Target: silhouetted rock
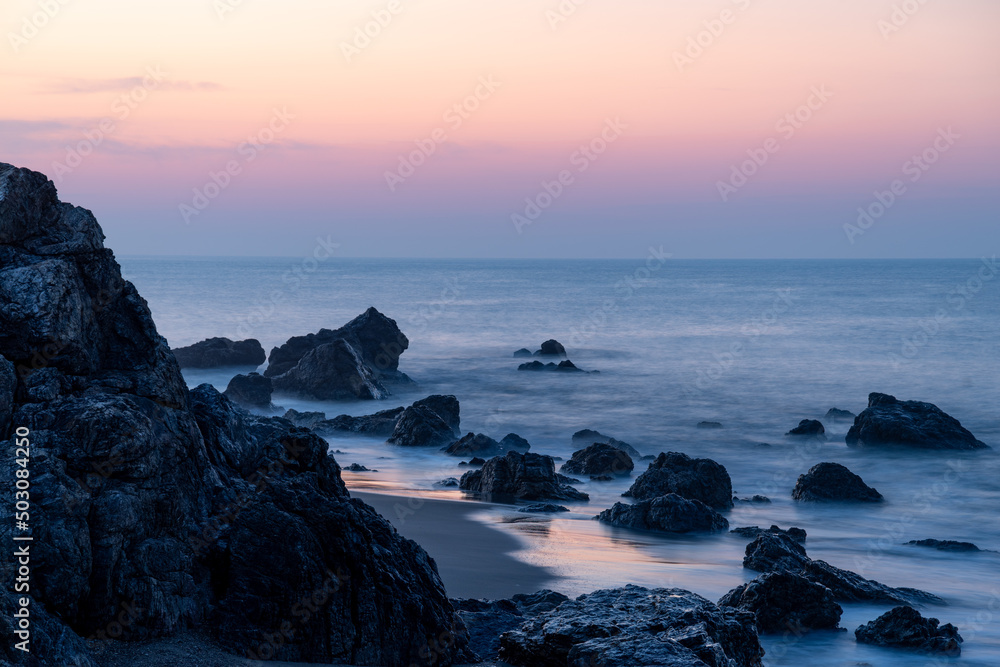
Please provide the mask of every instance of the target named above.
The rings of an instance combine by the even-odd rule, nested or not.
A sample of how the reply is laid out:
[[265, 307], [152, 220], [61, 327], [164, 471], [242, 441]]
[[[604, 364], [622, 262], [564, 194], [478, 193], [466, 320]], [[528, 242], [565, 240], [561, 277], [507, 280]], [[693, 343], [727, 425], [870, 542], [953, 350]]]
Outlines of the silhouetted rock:
[[452, 477], [450, 477], [443, 480], [436, 482], [434, 486], [445, 488], [457, 488], [459, 485], [459, 479]]
[[671, 452], [660, 454], [622, 495], [640, 500], [653, 498], [673, 493], [683, 497], [701, 501], [715, 509], [730, 509], [733, 505], [733, 498], [731, 478], [723, 465], [709, 459], [694, 459], [682, 453]]
[[542, 343], [539, 350], [535, 352], [535, 356], [544, 356], [566, 357], [566, 352], [565, 347], [553, 338]]
[[956, 627], [950, 624], [939, 626], [940, 621], [935, 618], [925, 618], [916, 610], [908, 606], [898, 606], [872, 621], [855, 629], [855, 637], [859, 643], [908, 649], [925, 653], [940, 653], [952, 656], [960, 656], [962, 639]]
[[388, 385], [413, 382], [406, 375], [398, 370], [399, 357], [408, 347], [409, 341], [393, 320], [372, 307], [338, 330], [321, 329], [318, 333], [290, 338], [284, 345], [272, 349], [269, 358], [269, 365], [264, 375], [275, 377], [291, 371], [310, 351], [342, 339], [360, 358], [362, 363], [381, 384]]
[[566, 667], [583, 665], [632, 667], [642, 665], [681, 667], [761, 667], [763, 652], [757, 637], [752, 614], [728, 607], [722, 608], [699, 596], [681, 589], [647, 589], [630, 585], [623, 588], [597, 591], [562, 603], [553, 610], [530, 619], [518, 629], [503, 634], [500, 639], [499, 659], [517, 667]]
[[907, 588], [893, 588], [872, 580], [868, 580], [855, 573], [837, 568], [823, 561], [810, 559], [804, 547], [788, 535], [767, 532], [760, 535], [747, 546], [743, 563], [744, 567], [759, 572], [792, 572], [830, 589], [838, 601], [853, 602], [865, 601], [894, 604], [928, 603], [944, 604], [941, 598], [917, 589]]
[[477, 455], [483, 457], [490, 457], [503, 455], [510, 451], [527, 451], [521, 446], [527, 442], [515, 436], [512, 439], [509, 435], [499, 442], [482, 434], [469, 433], [441, 450], [452, 456], [462, 456]]
[[[431, 558], [361, 501], [350, 498], [324, 439], [283, 419], [251, 416], [207, 384], [189, 392], [175, 357], [156, 330], [145, 302], [123, 277], [91, 213], [58, 201], [54, 185], [40, 174], [0, 164], [0, 355], [14, 363], [18, 377], [12, 419], [32, 433], [32, 494], [43, 501], [32, 505], [32, 618], [38, 620], [31, 650], [43, 664], [91, 664], [78, 637], [104, 631], [113, 623], [123, 624], [123, 640], [144, 639], [198, 626], [235, 654], [254, 655], [287, 618], [296, 631], [270, 656], [278, 660], [403, 665], [416, 661], [427, 640], [454, 626], [456, 618]], [[464, 632], [456, 625], [455, 643], [442, 648], [445, 664], [466, 658]], [[295, 604], [319, 597], [325, 600], [309, 618], [294, 617]], [[9, 485], [0, 487], [0, 505], [13, 506], [13, 493]], [[0, 523], [0, 540], [11, 545], [13, 524]], [[13, 479], [12, 457], [0, 461], [0, 473]], [[5, 641], [0, 660], [20, 661]], [[125, 604], [131, 609], [127, 625], [118, 620]]]
[[227, 338], [217, 337], [205, 340], [190, 346], [173, 349], [175, 357], [182, 368], [209, 368], [233, 366], [250, 366], [257, 367], [266, 361], [265, 351], [257, 339], [249, 339], [235, 342]]
[[523, 358], [528, 357], [529, 359], [532, 355], [532, 352], [526, 348], [522, 348], [514, 352], [513, 357], [516, 358]]
[[978, 440], [954, 418], [948, 415], [933, 404], [915, 401], [898, 401], [894, 396], [872, 392], [869, 396], [869, 407], [856, 418], [846, 437], [846, 443], [850, 446], [864, 447], [899, 446], [923, 449], [948, 449], [969, 450], [989, 448]]
[[289, 421], [296, 426], [313, 429], [318, 424], [326, 420], [326, 413], [315, 411], [301, 412], [294, 409], [288, 409], [282, 417]]
[[829, 422], [835, 422], [852, 421], [856, 418], [855, 414], [849, 411], [836, 408], [829, 409], [824, 418]]
[[921, 540], [911, 540], [906, 544], [936, 549], [941, 551], [958, 552], [977, 552], [982, 550], [978, 546], [972, 543], [966, 542], [948, 540], [926, 539]]
[[523, 513], [557, 513], [570, 511], [569, 509], [563, 506], [559, 505], [543, 503], [533, 504], [519, 508], [517, 511]]
[[885, 500], [878, 491], [864, 483], [861, 477], [853, 473], [844, 466], [836, 463], [824, 462], [814, 466], [806, 473], [800, 476], [792, 493], [792, 498], [801, 501], [877, 502]]
[[583, 429], [573, 434], [571, 442], [574, 447], [578, 449], [585, 448], [595, 443], [601, 443], [608, 444], [627, 453], [634, 459], [639, 459], [642, 455], [638, 450], [629, 444], [591, 429]]
[[247, 375], [238, 375], [232, 378], [223, 394], [232, 401], [244, 407], [267, 410], [274, 409], [271, 400], [273, 389], [271, 380], [257, 373], [251, 373]]
[[633, 504], [617, 503], [611, 508], [604, 511], [596, 517], [600, 521], [619, 527], [642, 530], [673, 533], [716, 532], [728, 529], [729, 525], [728, 521], [716, 511], [701, 501], [688, 499], [675, 494], [670, 494]]
[[579, 372], [583, 373], [587, 372], [579, 368], [569, 360], [564, 360], [557, 364], [553, 362], [545, 363], [536, 360], [531, 362], [525, 363], [518, 366], [518, 371], [544, 371], [567, 372]]
[[600, 443], [596, 443], [575, 452], [570, 459], [561, 468], [562, 473], [597, 476], [610, 475], [628, 475], [634, 469], [634, 464], [631, 458], [626, 452], [611, 445]]
[[294, 396], [322, 400], [379, 400], [389, 397], [389, 392], [364, 362], [358, 352], [346, 340], [338, 339], [333, 342], [316, 347], [308, 351], [293, 368], [283, 374], [271, 376], [275, 390]]
[[721, 423], [712, 421], [702, 421], [697, 424], [697, 428], [706, 429], [720, 429], [724, 427]]
[[379, 472], [376, 470], [372, 470], [360, 464], [356, 463], [353, 463], [343, 469], [352, 472]]
[[311, 428], [321, 435], [330, 435], [340, 433], [349, 433], [377, 437], [389, 437], [393, 432], [404, 410], [403, 406], [377, 412], [373, 414], [360, 416], [340, 415], [328, 420], [324, 419], [314, 424]]
[[825, 429], [820, 421], [805, 419], [800, 422], [798, 426], [786, 433], [786, 436], [811, 437], [825, 437]]
[[468, 465], [473, 466], [481, 466], [485, 464], [486, 460], [480, 457], [473, 457], [468, 463]]
[[443, 447], [453, 442], [459, 435], [459, 401], [453, 396], [434, 395], [414, 403], [401, 413], [387, 442], [394, 445], [405, 446], [432, 446]]
[[513, 450], [514, 451], [526, 452], [530, 450], [531, 445], [527, 440], [514, 433], [510, 433], [505, 436], [499, 442], [504, 452]]
[[807, 534], [805, 530], [797, 527], [791, 527], [787, 530], [781, 529], [777, 525], [773, 525], [768, 529], [764, 529], [756, 526], [750, 527], [739, 527], [731, 530], [730, 532], [748, 538], [754, 539], [764, 533], [783, 534], [788, 536], [797, 542], [804, 543], [807, 538]]
[[843, 611], [828, 588], [810, 581], [802, 576], [788, 572], [775, 572], [765, 574], [732, 590], [720, 599], [718, 604], [722, 607], [733, 607], [752, 612], [755, 617], [757, 627], [760, 633], [792, 633], [796, 635], [803, 630], [831, 630], [837, 628]]
[[478, 494], [481, 499], [488, 501], [509, 502], [515, 500], [589, 500], [589, 496], [562, 482], [557, 477], [552, 457], [531, 453], [522, 454], [512, 451], [501, 457], [496, 457], [487, 461], [480, 470], [465, 472], [460, 481], [460, 488]]

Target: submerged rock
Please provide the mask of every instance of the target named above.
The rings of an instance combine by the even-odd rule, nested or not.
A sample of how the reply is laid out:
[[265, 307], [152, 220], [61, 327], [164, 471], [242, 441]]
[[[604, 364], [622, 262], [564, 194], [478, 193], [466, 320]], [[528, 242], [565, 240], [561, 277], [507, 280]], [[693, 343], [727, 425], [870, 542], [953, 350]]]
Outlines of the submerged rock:
[[899, 606], [866, 624], [858, 627], [855, 631], [856, 640], [860, 643], [901, 648], [927, 653], [940, 653], [952, 656], [960, 656], [962, 639], [956, 627], [950, 624], [939, 626], [940, 621], [935, 618], [925, 618], [916, 610], [908, 606]]
[[[465, 637], [431, 558], [364, 503], [350, 497], [325, 440], [280, 418], [253, 417], [207, 384], [189, 392], [174, 356], [156, 330], [146, 303], [121, 273], [91, 213], [58, 201], [54, 185], [40, 174], [0, 164], [0, 354], [19, 369], [12, 409], [15, 422], [32, 430], [32, 491], [45, 502], [33, 505], [32, 616], [37, 622], [32, 651], [48, 664], [91, 664], [79, 639], [119, 623], [126, 641], [173, 634], [187, 627], [200, 626], [225, 648], [242, 656], [269, 650], [277, 660], [405, 666], [418, 659], [429, 638], [453, 628], [455, 642], [441, 648], [439, 661], [448, 664], [468, 658]], [[293, 619], [295, 633], [278, 647], [268, 646], [266, 637], [281, 632], [281, 619]], [[301, 599], [325, 600], [308, 618], [292, 615]], [[20, 662], [8, 641], [0, 650], [0, 661]], [[0, 486], [0, 505], [12, 506], [13, 493]], [[0, 539], [9, 544], [13, 526], [0, 524]], [[127, 625], [118, 620], [125, 604], [132, 610]], [[13, 476], [9, 456], [0, 471]]]
[[571, 511], [567, 508], [561, 505], [542, 503], [537, 504], [532, 504], [520, 508], [516, 511], [523, 513], [558, 513]]
[[869, 397], [869, 407], [856, 418], [846, 437], [846, 442], [849, 446], [862, 447], [897, 446], [925, 449], [953, 449], [964, 450], [987, 449], [987, 445], [977, 439], [955, 419], [932, 404], [918, 401], [900, 401], [891, 395], [872, 393]]
[[829, 422], [835, 422], [852, 421], [856, 418], [855, 414], [849, 411], [836, 408], [830, 408], [824, 417]]
[[526, 348], [522, 348], [514, 352], [513, 357], [516, 358], [529, 358], [532, 356], [532, 352]]
[[804, 547], [788, 535], [767, 532], [760, 535], [746, 547], [743, 563], [745, 568], [764, 573], [773, 572], [791, 572], [829, 588], [837, 601], [852, 602], [863, 601], [896, 604], [926, 603], [944, 604], [942, 599], [929, 593], [911, 588], [893, 588], [872, 580], [868, 580], [855, 573], [837, 568], [823, 561], [809, 558]]
[[232, 401], [244, 407], [269, 410], [274, 408], [271, 399], [273, 388], [271, 380], [257, 373], [251, 373], [247, 375], [238, 375], [232, 378], [223, 394]]
[[786, 535], [795, 541], [803, 544], [807, 538], [807, 534], [805, 530], [797, 527], [791, 527], [785, 531], [776, 525], [772, 525], [769, 529], [764, 529], [756, 526], [750, 527], [739, 527], [731, 530], [730, 532], [741, 536], [754, 539], [764, 533], [781, 534]]
[[721, 423], [712, 421], [702, 421], [697, 424], [697, 428], [704, 429], [722, 429], [723, 425]]
[[523, 454], [511, 451], [504, 456], [495, 457], [485, 462], [482, 469], [466, 472], [460, 480], [460, 489], [478, 494], [483, 501], [509, 502], [515, 500], [590, 500], [588, 495], [559, 480], [555, 471], [554, 462], [551, 457], [532, 453]]
[[977, 552], [982, 550], [978, 546], [973, 543], [949, 540], [924, 539], [922, 540], [911, 540], [906, 544], [936, 549], [942, 551], [957, 552]]
[[444, 488], [457, 488], [459, 485], [459, 479], [452, 477], [450, 477], [443, 480], [436, 482], [433, 486]]
[[716, 510], [733, 508], [731, 479], [725, 467], [711, 459], [694, 459], [682, 453], [671, 452], [660, 454], [622, 495], [640, 500], [653, 498], [673, 493], [686, 498], [702, 501]]
[[625, 452], [634, 459], [639, 459], [642, 455], [638, 450], [629, 444], [591, 429], [584, 429], [574, 433], [571, 440], [572, 446], [578, 449], [583, 449], [595, 443], [601, 443], [610, 445]]
[[733, 501], [734, 503], [739, 502], [751, 504], [770, 504], [773, 502], [766, 496], [757, 494], [749, 498], [739, 498], [734, 496]]
[[343, 469], [352, 472], [379, 472], [376, 470], [372, 470], [368, 468], [363, 465], [357, 463], [353, 463]]
[[460, 415], [460, 406], [457, 398], [450, 395], [434, 395], [416, 402], [404, 410], [399, 416], [390, 435], [387, 440], [389, 444], [401, 446], [445, 446], [453, 442], [459, 435]]
[[569, 360], [564, 360], [557, 364], [553, 362], [545, 363], [537, 360], [519, 365], [517, 370], [522, 371], [546, 371], [569, 372], [577, 372], [584, 373], [588, 372], [579, 368]]
[[514, 434], [509, 434], [499, 442], [482, 434], [469, 433], [441, 450], [452, 456], [463, 456], [474, 455], [482, 457], [502, 456], [509, 451], [527, 452], [530, 447], [526, 440]]
[[255, 339], [249, 339], [235, 342], [227, 338], [219, 337], [205, 340], [190, 346], [173, 349], [173, 354], [182, 368], [209, 368], [233, 366], [251, 366], [256, 367], [266, 362], [266, 354], [259, 341]]
[[339, 415], [331, 419], [322, 419], [311, 426], [316, 432], [322, 435], [328, 435], [344, 433], [378, 437], [389, 437], [393, 432], [404, 410], [403, 406], [361, 416]]
[[604, 511], [595, 518], [600, 521], [619, 527], [650, 531], [673, 533], [716, 532], [728, 529], [729, 525], [728, 521], [716, 511], [701, 501], [688, 499], [675, 494], [671, 494], [633, 504], [617, 503], [611, 508]]
[[864, 483], [861, 477], [853, 473], [844, 466], [836, 463], [824, 462], [814, 466], [806, 473], [800, 476], [792, 493], [792, 498], [801, 501], [877, 502], [881, 502], [885, 499], [878, 491]]
[[597, 476], [612, 475], [629, 475], [635, 466], [631, 458], [626, 452], [611, 445], [600, 443], [595, 443], [583, 449], [574, 452], [570, 460], [561, 467], [562, 472], [572, 474]]
[[786, 433], [786, 436], [813, 437], [818, 438], [825, 437], [825, 429], [821, 422], [814, 420], [803, 419], [798, 426]]
[[758, 630], [762, 633], [783, 633], [790, 632], [796, 635], [802, 630], [831, 630], [837, 628], [843, 611], [828, 588], [813, 582], [798, 574], [782, 571], [765, 574], [732, 590], [719, 600], [719, 605], [742, 609], [754, 613]]
[[677, 589], [648, 589], [630, 585], [623, 588], [596, 591], [562, 603], [553, 610], [529, 620], [519, 628], [501, 635], [499, 658], [516, 667], [567, 667], [587, 665], [628, 667], [642, 665], [681, 667], [761, 667], [763, 652], [757, 637], [752, 614], [727, 607], [723, 608], [688, 591]]

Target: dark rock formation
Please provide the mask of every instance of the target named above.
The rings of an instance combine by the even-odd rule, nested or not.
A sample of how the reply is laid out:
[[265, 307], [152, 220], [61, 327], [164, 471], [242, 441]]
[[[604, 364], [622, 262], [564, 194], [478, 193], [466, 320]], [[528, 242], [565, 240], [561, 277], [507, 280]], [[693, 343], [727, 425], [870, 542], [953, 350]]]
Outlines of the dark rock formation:
[[251, 366], [256, 367], [266, 362], [266, 354], [259, 341], [255, 339], [249, 339], [235, 342], [227, 338], [218, 337], [205, 340], [187, 347], [177, 348], [172, 350], [181, 368], [209, 368], [233, 366]]
[[651, 665], [678, 667], [761, 667], [763, 652], [757, 637], [752, 614], [728, 607], [722, 608], [699, 596], [681, 589], [647, 589], [631, 585], [624, 588], [597, 591], [562, 603], [553, 610], [529, 620], [519, 629], [501, 635], [499, 658], [516, 667], [634, 666]]
[[342, 338], [319, 346], [307, 351], [294, 367], [280, 375], [264, 373], [273, 380], [275, 390], [294, 396], [322, 400], [380, 400], [388, 397], [389, 393], [378, 378], [364, 362], [358, 351]]
[[508, 452], [505, 456], [493, 458], [485, 462], [481, 469], [465, 473], [460, 480], [460, 489], [479, 494], [480, 498], [487, 501], [508, 502], [515, 500], [574, 500], [585, 501], [590, 499], [588, 495], [559, 480], [555, 472], [554, 462], [551, 457], [532, 453]]
[[251, 373], [247, 375], [237, 375], [229, 383], [224, 395], [232, 401], [244, 407], [267, 410], [274, 409], [271, 400], [273, 389], [271, 380], [257, 373]]
[[459, 401], [453, 396], [434, 395], [416, 402], [404, 410], [398, 418], [392, 432], [386, 441], [390, 444], [404, 446], [434, 446], [441, 447], [449, 444], [459, 437], [460, 411]]
[[866, 624], [858, 627], [855, 631], [856, 640], [860, 643], [908, 649], [926, 653], [939, 653], [951, 656], [961, 655], [961, 644], [963, 640], [956, 627], [950, 624], [939, 626], [940, 621], [935, 618], [925, 618], [916, 610], [908, 606], [899, 606]]
[[485, 464], [486, 460], [480, 457], [473, 457], [468, 463], [468, 465], [473, 466], [481, 466]]
[[629, 475], [634, 467], [634, 462], [626, 452], [611, 445], [600, 443], [595, 443], [583, 449], [574, 452], [570, 460], [561, 467], [562, 472], [572, 474], [597, 476], [608, 475]]
[[326, 420], [326, 415], [322, 412], [302, 412], [292, 409], [288, 409], [282, 417], [296, 426], [313, 429], [318, 424]]
[[452, 477], [450, 477], [443, 480], [441, 480], [435, 483], [434, 486], [444, 488], [457, 488], [459, 485], [459, 479]]
[[566, 351], [563, 345], [554, 339], [550, 339], [542, 343], [539, 350], [534, 353], [534, 356], [540, 356], [544, 357], [551, 356], [566, 358]]
[[[438, 656], [445, 664], [464, 658], [464, 636], [431, 558], [361, 501], [350, 498], [325, 440], [282, 419], [251, 416], [206, 384], [189, 393], [174, 356], [156, 330], [147, 307], [102, 244], [102, 232], [90, 212], [58, 202], [54, 185], [37, 173], [0, 164], [0, 355], [14, 363], [18, 376], [11, 421], [31, 430], [33, 496], [44, 501], [33, 504], [32, 612], [38, 623], [33, 651], [45, 664], [88, 663], [78, 640], [120, 623], [124, 640], [168, 635], [188, 626], [201, 626], [232, 652], [290, 660], [407, 666], [426, 652], [428, 639], [454, 627], [454, 641]], [[300, 600], [324, 598], [324, 605], [307, 617], [293, 615]], [[286, 621], [295, 631], [280, 647], [266, 644]], [[0, 661], [22, 661], [7, 642], [0, 650]], [[0, 540], [11, 545], [13, 524], [0, 523]], [[0, 461], [0, 473], [13, 479], [12, 458]], [[1, 487], [0, 505], [13, 506], [11, 489]], [[131, 610], [127, 625], [118, 620], [126, 606]]]
[[906, 544], [936, 549], [942, 551], [957, 552], [977, 552], [982, 550], [978, 546], [973, 543], [949, 540], [924, 539], [922, 540], [911, 540]]
[[829, 422], [833, 422], [852, 421], [856, 418], [855, 414], [849, 411], [836, 408], [830, 408], [824, 417]]
[[774, 572], [765, 574], [732, 590], [720, 599], [718, 604], [722, 607], [733, 607], [754, 613], [758, 630], [762, 633], [782, 633], [791, 632], [797, 636], [801, 630], [837, 629], [843, 611], [828, 588], [810, 581], [802, 576], [788, 572]]
[[606, 482], [614, 481], [616, 479], [614, 476], [607, 474], [602, 474], [600, 475], [591, 475], [590, 478], [591, 481]]
[[567, 508], [560, 505], [544, 503], [538, 503], [525, 506], [518, 509], [518, 512], [525, 513], [557, 513], [571, 511]]
[[579, 449], [585, 448], [595, 443], [599, 443], [608, 444], [627, 453], [632, 459], [639, 459], [642, 455], [638, 450], [629, 444], [609, 436], [604, 435], [597, 431], [589, 429], [583, 429], [573, 434], [572, 439], [572, 446]]
[[801, 501], [877, 502], [885, 500], [878, 491], [864, 483], [861, 477], [853, 473], [844, 466], [836, 463], [824, 462], [814, 466], [806, 473], [800, 476], [792, 493], [792, 498]]
[[531, 445], [527, 440], [514, 433], [509, 433], [499, 441], [504, 452], [513, 450], [514, 451], [526, 452], [530, 450]]
[[514, 352], [513, 357], [516, 358], [529, 358], [532, 356], [532, 352], [526, 348], [522, 348]]
[[533, 594], [517, 594], [509, 600], [479, 600], [465, 599], [451, 600], [469, 631], [469, 647], [483, 660], [492, 660], [496, 658], [500, 647], [500, 636], [504, 633], [517, 628], [531, 618], [555, 608], [568, 599], [565, 595], [548, 590], [543, 590]]
[[856, 418], [846, 437], [846, 443], [850, 446], [864, 447], [899, 446], [923, 449], [948, 449], [969, 450], [989, 448], [984, 443], [978, 440], [954, 418], [945, 413], [933, 404], [915, 401], [898, 401], [894, 396], [872, 392], [869, 396], [869, 407]]
[[747, 538], [754, 539], [765, 533], [779, 534], [783, 534], [800, 543], [804, 543], [807, 538], [807, 534], [805, 530], [797, 527], [791, 527], [787, 530], [782, 529], [776, 525], [772, 525], [769, 529], [764, 529], [756, 526], [750, 527], [739, 527], [731, 530], [730, 532]]
[[329, 420], [325, 419], [316, 423], [311, 427], [318, 433], [322, 435], [330, 435], [342, 433], [350, 433], [360, 435], [380, 437], [389, 437], [393, 432], [400, 417], [404, 411], [404, 407], [397, 407], [372, 414], [360, 416], [340, 415]]
[[805, 419], [800, 421], [799, 425], [785, 434], [787, 436], [810, 437], [818, 438], [825, 437], [825, 429], [821, 422], [814, 420]]
[[357, 463], [353, 463], [343, 469], [352, 472], [379, 472], [376, 470], [372, 470], [363, 465]]
[[371, 374], [383, 384], [388, 385], [413, 382], [397, 369], [400, 356], [408, 348], [409, 342], [393, 320], [372, 307], [338, 330], [321, 329], [318, 333], [290, 338], [284, 345], [272, 349], [269, 358], [269, 365], [265, 373], [268, 377], [276, 377], [290, 371], [311, 351], [321, 346], [342, 340], [354, 351]]
[[716, 532], [728, 529], [729, 523], [724, 517], [703, 502], [684, 498], [676, 494], [671, 494], [631, 504], [617, 503], [611, 508], [602, 512], [596, 518], [600, 521], [619, 527], [651, 531], [671, 533]]
[[698, 500], [717, 510], [731, 508], [733, 495], [731, 479], [724, 466], [710, 459], [693, 459], [682, 453], [671, 452], [660, 454], [636, 480], [628, 490], [622, 495], [640, 500], [653, 498], [672, 493], [691, 499]]
[[739, 502], [743, 503], [756, 504], [770, 504], [773, 502], [766, 496], [757, 494], [749, 498], [742, 498], [734, 497], [733, 499], [734, 503]]
[[553, 362], [545, 363], [536, 360], [526, 363], [520, 364], [517, 370], [522, 371], [546, 371], [569, 372], [586, 372], [579, 368], [569, 360], [564, 360], [557, 364]]
[[706, 429], [722, 429], [723, 427], [722, 423], [711, 421], [702, 421], [697, 424], [697, 428]]
[[768, 532], [760, 535], [747, 546], [743, 563], [744, 567], [759, 572], [791, 572], [829, 588], [837, 601], [854, 602], [863, 601], [896, 604], [926, 603], [944, 604], [942, 599], [929, 593], [912, 588], [893, 588], [872, 580], [868, 580], [855, 573], [837, 568], [823, 561], [810, 559], [803, 546], [787, 535]]

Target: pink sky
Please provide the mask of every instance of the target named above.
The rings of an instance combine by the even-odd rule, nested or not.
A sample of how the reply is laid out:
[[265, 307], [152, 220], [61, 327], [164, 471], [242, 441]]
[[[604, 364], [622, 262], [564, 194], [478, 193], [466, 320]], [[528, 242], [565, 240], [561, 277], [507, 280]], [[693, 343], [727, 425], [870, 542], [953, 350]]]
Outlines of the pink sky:
[[[0, 160], [43, 171], [55, 179], [63, 198], [95, 210], [116, 250], [126, 254], [300, 254], [321, 234], [339, 238], [346, 256], [641, 256], [648, 245], [668, 244], [677, 257], [769, 257], [970, 256], [997, 242], [1000, 92], [1000, 4], [990, 0], [828, 0], [607, 1], [511, 0], [483, 3], [454, 0], [363, 2], [184, 0], [154, 4], [120, 0], [11, 1], [0, 12], [5, 39], [0, 51]], [[853, 237], [844, 229], [897, 179], [906, 191], [872, 227]], [[517, 226], [552, 181], [568, 171], [568, 183], [531, 224]], [[927, 149], [935, 160], [914, 181], [905, 164]], [[740, 186], [731, 173], [754, 155], [767, 157]], [[954, 138], [942, 151], [933, 148], [936, 136], [949, 127]], [[355, 38], [367, 26], [374, 35], [367, 43]], [[579, 151], [592, 142], [602, 153]]]

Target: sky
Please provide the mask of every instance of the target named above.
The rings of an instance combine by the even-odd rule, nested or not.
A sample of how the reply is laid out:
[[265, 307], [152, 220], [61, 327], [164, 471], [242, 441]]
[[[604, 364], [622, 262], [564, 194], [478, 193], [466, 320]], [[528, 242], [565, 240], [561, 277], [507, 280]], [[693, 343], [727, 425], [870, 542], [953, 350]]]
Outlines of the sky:
[[93, 210], [118, 255], [308, 255], [322, 239], [345, 257], [643, 257], [660, 246], [677, 258], [845, 258], [990, 256], [1000, 247], [1000, 38], [1000, 1], [983, 0], [462, 0], [4, 0], [0, 16], [0, 161], [41, 171], [55, 181], [62, 199]]

